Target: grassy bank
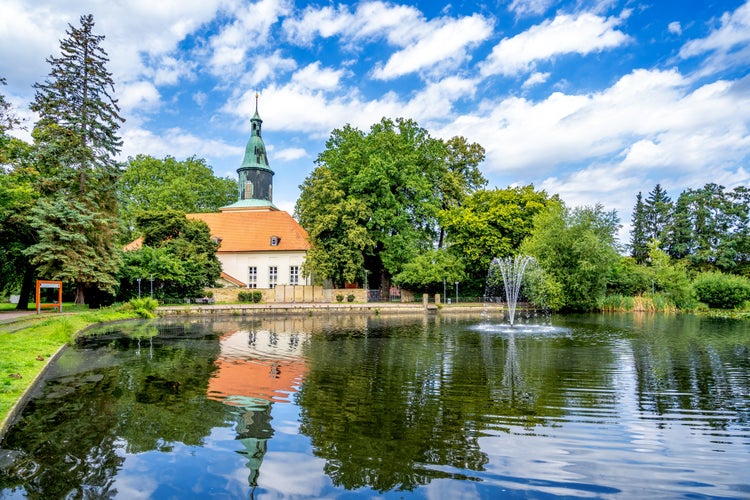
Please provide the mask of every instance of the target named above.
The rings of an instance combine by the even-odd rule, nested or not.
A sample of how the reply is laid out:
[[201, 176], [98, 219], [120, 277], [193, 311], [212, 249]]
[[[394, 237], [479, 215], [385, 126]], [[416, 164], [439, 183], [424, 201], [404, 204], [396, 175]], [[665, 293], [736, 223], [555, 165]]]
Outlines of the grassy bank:
[[[60, 314], [46, 313], [40, 316], [33, 315], [17, 321], [0, 325], [0, 400], [0, 430], [4, 427], [5, 421], [13, 407], [43, 369], [47, 362], [60, 348], [74, 340], [77, 334], [92, 324], [134, 318], [138, 316], [131, 311], [118, 311], [114, 309], [102, 309], [100, 310]], [[71, 310], [64, 306], [63, 310]]]

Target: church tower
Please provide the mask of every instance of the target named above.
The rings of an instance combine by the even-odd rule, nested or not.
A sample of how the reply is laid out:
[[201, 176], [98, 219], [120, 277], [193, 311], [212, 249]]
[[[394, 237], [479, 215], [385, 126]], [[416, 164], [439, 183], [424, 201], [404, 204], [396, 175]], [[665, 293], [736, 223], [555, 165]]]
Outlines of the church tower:
[[238, 201], [232, 205], [222, 208], [222, 210], [245, 210], [249, 209], [264, 210], [279, 210], [273, 204], [273, 177], [274, 173], [269, 166], [266, 150], [261, 134], [262, 122], [258, 112], [258, 94], [256, 93], [256, 105], [255, 112], [251, 119], [251, 135], [247, 143], [243, 160], [241, 166], [237, 169], [239, 186]]

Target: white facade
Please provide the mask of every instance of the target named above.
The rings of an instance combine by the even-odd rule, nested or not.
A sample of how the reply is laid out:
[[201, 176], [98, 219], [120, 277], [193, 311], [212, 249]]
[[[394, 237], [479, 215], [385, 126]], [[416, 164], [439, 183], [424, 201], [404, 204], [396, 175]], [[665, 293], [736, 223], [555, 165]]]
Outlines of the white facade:
[[[278, 285], [309, 285], [310, 281], [302, 273], [302, 266], [307, 252], [301, 251], [274, 251], [272, 252], [218, 252], [217, 256], [221, 264], [223, 272], [244, 284], [249, 288], [272, 288]], [[272, 270], [276, 269], [275, 283], [272, 282]], [[255, 280], [252, 279], [251, 268], [255, 269]], [[297, 283], [293, 282], [295, 269], [297, 273]]]

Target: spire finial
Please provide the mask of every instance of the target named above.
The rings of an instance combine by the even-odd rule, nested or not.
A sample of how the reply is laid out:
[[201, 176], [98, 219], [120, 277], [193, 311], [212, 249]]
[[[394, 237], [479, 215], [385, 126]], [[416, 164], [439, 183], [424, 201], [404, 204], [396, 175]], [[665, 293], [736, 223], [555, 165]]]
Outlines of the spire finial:
[[259, 94], [257, 90], [256, 90], [255, 94], [255, 98], [256, 102], [255, 112], [258, 113], [258, 102]]

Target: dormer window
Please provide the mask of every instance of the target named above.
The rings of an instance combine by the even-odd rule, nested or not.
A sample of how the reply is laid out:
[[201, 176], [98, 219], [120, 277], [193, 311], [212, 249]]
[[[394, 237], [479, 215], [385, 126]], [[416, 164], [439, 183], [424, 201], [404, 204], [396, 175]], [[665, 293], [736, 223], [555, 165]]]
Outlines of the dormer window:
[[270, 245], [273, 246], [278, 246], [281, 238], [277, 236], [272, 236], [270, 240]]

